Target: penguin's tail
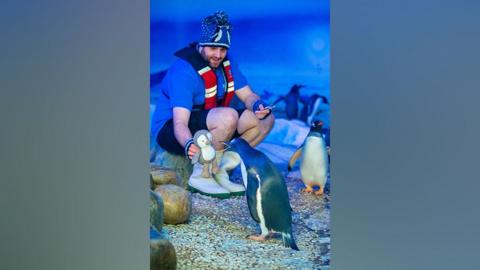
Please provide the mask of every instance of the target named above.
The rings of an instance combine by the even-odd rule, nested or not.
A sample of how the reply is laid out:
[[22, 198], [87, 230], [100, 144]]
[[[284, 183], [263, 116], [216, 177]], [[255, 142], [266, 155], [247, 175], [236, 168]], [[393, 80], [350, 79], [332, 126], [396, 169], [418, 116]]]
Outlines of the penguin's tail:
[[298, 251], [299, 250], [296, 244], [292, 234], [293, 233], [290, 232], [286, 233], [282, 233], [282, 236], [283, 244], [285, 247], [289, 247], [293, 249]]

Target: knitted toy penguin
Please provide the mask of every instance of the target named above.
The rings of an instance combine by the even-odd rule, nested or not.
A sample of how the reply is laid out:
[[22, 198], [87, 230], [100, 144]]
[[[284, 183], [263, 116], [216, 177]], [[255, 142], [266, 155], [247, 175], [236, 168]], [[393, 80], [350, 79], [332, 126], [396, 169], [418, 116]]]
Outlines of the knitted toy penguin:
[[[201, 176], [205, 178], [211, 178], [211, 172], [215, 173], [219, 170], [215, 157], [216, 155], [214, 147], [212, 145], [212, 140], [213, 138], [211, 133], [206, 130], [200, 130], [195, 133], [193, 139], [193, 143], [201, 150], [196, 153], [192, 159], [192, 164], [199, 163], [203, 165], [202, 173]], [[210, 164], [212, 165], [211, 170], [210, 169]]]

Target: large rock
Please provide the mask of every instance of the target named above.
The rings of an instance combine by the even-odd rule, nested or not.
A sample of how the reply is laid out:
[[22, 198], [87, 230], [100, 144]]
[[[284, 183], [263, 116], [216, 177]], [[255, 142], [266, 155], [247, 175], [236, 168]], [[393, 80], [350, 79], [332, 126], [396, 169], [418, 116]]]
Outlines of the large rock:
[[190, 160], [183, 156], [176, 155], [169, 153], [163, 149], [155, 143], [152, 147], [151, 151], [150, 162], [159, 167], [171, 169], [177, 173], [180, 179], [180, 186], [187, 188], [188, 180], [193, 170], [193, 166]]
[[152, 239], [150, 242], [150, 270], [168, 270], [172, 269], [172, 270], [176, 269], [177, 259], [175, 249], [171, 242], [166, 239]]
[[190, 216], [191, 212], [191, 207], [192, 203], [191, 200], [190, 193], [183, 188], [175, 185], [168, 184], [166, 185], [159, 185], [154, 191], [160, 194], [163, 200], [164, 206], [163, 216], [165, 224], [178, 224], [187, 222]]
[[162, 197], [157, 193], [150, 191], [150, 222], [151, 226], [157, 230], [159, 233], [162, 229], [163, 223], [163, 219], [164, 205]]
[[181, 180], [177, 173], [174, 170], [163, 167], [160, 166], [155, 164], [151, 164], [151, 168], [150, 173], [152, 183], [155, 189], [158, 185], [170, 184], [179, 185], [181, 186]]

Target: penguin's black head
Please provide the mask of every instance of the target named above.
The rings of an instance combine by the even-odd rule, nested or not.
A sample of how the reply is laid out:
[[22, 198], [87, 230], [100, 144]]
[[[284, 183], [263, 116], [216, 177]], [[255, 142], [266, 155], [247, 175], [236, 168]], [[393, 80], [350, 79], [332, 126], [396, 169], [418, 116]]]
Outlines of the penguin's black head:
[[323, 121], [317, 120], [312, 122], [310, 131], [313, 132], [317, 132], [321, 133], [323, 125], [324, 125]]
[[299, 93], [300, 88], [304, 87], [304, 85], [296, 84], [294, 84], [291, 88], [290, 92], [295, 93]]
[[237, 151], [242, 148], [249, 146], [248, 142], [247, 142], [242, 138], [236, 138], [228, 142], [221, 142], [226, 146], [225, 151], [231, 150], [229, 151]]

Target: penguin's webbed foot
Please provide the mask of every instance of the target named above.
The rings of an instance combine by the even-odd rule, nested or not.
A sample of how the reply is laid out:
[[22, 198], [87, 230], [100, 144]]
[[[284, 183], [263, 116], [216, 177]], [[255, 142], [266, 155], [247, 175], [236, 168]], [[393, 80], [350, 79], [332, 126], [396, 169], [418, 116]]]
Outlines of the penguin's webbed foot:
[[324, 187], [320, 186], [318, 190], [313, 193], [318, 196], [322, 196], [324, 193]]
[[267, 240], [267, 235], [249, 235], [247, 238], [251, 240], [264, 242], [265, 241]]
[[310, 186], [305, 186], [307, 187], [301, 190], [302, 192], [311, 193], [314, 191], [312, 187]]

